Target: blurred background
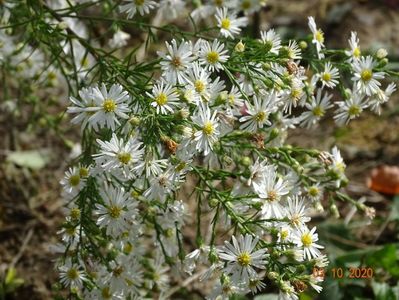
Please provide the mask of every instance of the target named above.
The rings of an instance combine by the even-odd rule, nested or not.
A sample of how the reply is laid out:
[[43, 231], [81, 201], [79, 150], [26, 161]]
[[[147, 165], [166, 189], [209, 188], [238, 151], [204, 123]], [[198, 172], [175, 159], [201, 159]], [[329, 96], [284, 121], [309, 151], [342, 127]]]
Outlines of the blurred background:
[[[70, 160], [79, 150], [79, 130], [70, 124], [68, 118], [57, 119], [52, 117], [62, 115], [68, 101], [66, 91], [55, 87], [42, 103], [34, 97], [26, 99], [17, 109], [10, 110], [0, 93], [0, 281], [0, 299], [52, 299], [58, 295], [57, 275], [53, 267], [51, 246], [57, 243], [57, 233], [63, 220], [59, 181], [67, 167]], [[346, 276], [341, 279], [334, 278], [328, 269], [322, 295], [304, 294], [300, 299], [399, 299], [399, 122], [399, 93], [395, 93], [380, 116], [365, 113], [347, 127], [337, 128], [331, 119], [327, 119], [315, 130], [297, 129], [291, 132], [288, 142], [296, 145], [328, 150], [336, 143], [341, 150], [348, 166], [347, 175], [350, 181], [346, 192], [376, 209], [376, 216], [371, 223], [347, 204], [338, 207], [340, 218], [327, 218], [325, 213], [316, 217], [321, 243], [326, 247], [331, 263], [329, 268], [368, 267], [374, 269], [373, 278], [351, 279]], [[302, 37], [308, 34], [307, 16], [314, 16], [318, 25], [325, 33], [327, 48], [346, 48], [351, 31], [357, 31], [362, 50], [373, 52], [382, 47], [388, 50], [391, 67], [399, 69], [399, 0], [362, 1], [344, 0], [270, 0], [265, 8], [253, 17], [248, 33], [257, 38], [259, 30], [273, 27], [286, 37]], [[198, 286], [180, 299], [199, 299], [203, 296]], [[136, 45], [142, 42], [133, 28], [123, 28], [133, 36], [131, 43]], [[274, 299], [266, 295], [255, 297], [258, 300]]]

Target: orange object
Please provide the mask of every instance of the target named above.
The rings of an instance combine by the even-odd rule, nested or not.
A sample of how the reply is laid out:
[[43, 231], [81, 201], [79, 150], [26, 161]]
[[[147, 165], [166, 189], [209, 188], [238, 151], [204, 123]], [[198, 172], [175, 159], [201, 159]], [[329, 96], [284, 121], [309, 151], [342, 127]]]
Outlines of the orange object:
[[372, 170], [370, 175], [367, 179], [367, 186], [374, 191], [386, 194], [393, 195], [399, 194], [399, 167], [395, 166], [390, 166], [384, 165], [379, 167]]

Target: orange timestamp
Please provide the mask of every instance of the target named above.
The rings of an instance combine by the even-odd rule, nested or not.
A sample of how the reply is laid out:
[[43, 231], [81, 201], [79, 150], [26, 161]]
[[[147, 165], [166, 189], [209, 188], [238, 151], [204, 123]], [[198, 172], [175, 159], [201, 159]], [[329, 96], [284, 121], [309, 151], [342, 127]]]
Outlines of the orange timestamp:
[[[351, 267], [347, 269], [339, 267], [337, 268], [333, 268], [329, 271], [332, 278], [341, 279], [341, 278], [362, 279], [366, 279], [373, 278], [374, 272], [373, 268], [367, 267]], [[320, 268], [314, 267], [313, 270], [313, 276], [318, 277], [324, 278], [328, 275], [326, 270], [324, 268]]]

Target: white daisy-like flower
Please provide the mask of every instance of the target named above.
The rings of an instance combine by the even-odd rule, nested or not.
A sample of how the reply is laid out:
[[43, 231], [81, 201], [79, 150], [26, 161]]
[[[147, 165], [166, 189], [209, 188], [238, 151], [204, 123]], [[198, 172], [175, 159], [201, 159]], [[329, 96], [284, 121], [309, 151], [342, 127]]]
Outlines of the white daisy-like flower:
[[267, 31], [261, 31], [261, 41], [265, 46], [266, 50], [274, 54], [278, 54], [280, 49], [281, 49], [281, 40], [280, 35], [276, 33], [274, 29], [271, 29]]
[[244, 124], [241, 124], [240, 129], [246, 130], [251, 132], [255, 132], [259, 129], [264, 127], [264, 125], [270, 126], [271, 124], [269, 119], [269, 115], [277, 111], [278, 107], [276, 104], [279, 100], [277, 93], [272, 92], [264, 96], [263, 95], [259, 96], [254, 95], [253, 98], [254, 105], [253, 105], [246, 101], [246, 108], [245, 115], [240, 118], [239, 121]]
[[350, 50], [345, 50], [345, 54], [350, 57], [348, 61], [351, 62], [355, 60], [358, 60], [361, 56], [361, 52], [359, 44], [359, 40], [357, 37], [357, 33], [352, 31], [351, 34], [350, 38], [348, 41], [350, 46]]
[[192, 100], [197, 104], [201, 102], [201, 100], [205, 102], [209, 101], [211, 97], [210, 86], [211, 81], [210, 78], [210, 72], [203, 68], [197, 63], [193, 63], [191, 68], [187, 71], [186, 80], [189, 86], [188, 88], [192, 93]]
[[378, 80], [383, 79], [385, 75], [384, 72], [374, 72], [373, 70], [376, 65], [376, 63], [370, 55], [366, 57], [362, 57], [359, 59], [352, 62], [352, 66], [354, 73], [352, 80], [356, 82], [356, 86], [358, 90], [362, 93], [366, 94], [367, 96], [371, 96], [377, 93], [381, 84]]
[[220, 134], [218, 127], [218, 119], [216, 115], [218, 111], [211, 112], [210, 108], [206, 105], [200, 104], [197, 111], [191, 118], [195, 125], [199, 127], [200, 129], [194, 133], [194, 140], [196, 143], [196, 150], [202, 152], [206, 156], [211, 152], [213, 148], [213, 144], [217, 141]]
[[387, 102], [391, 96], [396, 90], [396, 84], [394, 83], [390, 83], [385, 90], [379, 89], [379, 91], [371, 97], [370, 96], [369, 104], [371, 111], [376, 112], [374, 113], [380, 114], [381, 112], [381, 105]]
[[97, 138], [97, 142], [101, 148], [100, 153], [93, 155], [98, 166], [101, 166], [104, 170], [109, 171], [118, 168], [124, 171], [125, 175], [129, 176], [131, 169], [136, 163], [141, 161], [144, 152], [144, 148], [141, 149], [142, 143], [137, 140], [137, 138], [131, 138], [125, 142], [123, 138], [119, 139], [114, 132], [110, 141], [103, 141]]
[[284, 50], [288, 58], [292, 60], [301, 60], [302, 58], [301, 54], [301, 50], [296, 40], [290, 40], [288, 46], [283, 47]]
[[303, 248], [304, 252], [303, 251], [304, 259], [310, 260], [321, 255], [321, 253], [319, 249], [323, 249], [324, 247], [315, 243], [318, 241], [318, 234], [314, 231], [316, 231], [316, 227], [313, 227], [310, 231], [307, 227], [303, 227], [294, 232], [293, 241], [298, 247]]
[[100, 228], [106, 228], [106, 234], [115, 238], [124, 232], [129, 230], [129, 228], [134, 221], [138, 212], [136, 208], [138, 204], [131, 199], [130, 194], [125, 192], [124, 188], [116, 188], [109, 186], [99, 192], [103, 202], [100, 204], [96, 204], [96, 210], [94, 211], [94, 215], [98, 215], [97, 224]]
[[170, 44], [167, 42], [165, 42], [167, 50], [166, 54], [162, 52], [157, 52], [162, 59], [160, 63], [163, 72], [163, 76], [169, 84], [173, 84], [178, 83], [182, 84], [186, 81], [185, 76], [186, 71], [191, 65], [193, 59], [191, 51], [191, 43], [186, 41], [182, 41], [179, 47], [175, 39], [173, 39]]
[[312, 43], [314, 43], [315, 44], [318, 56], [319, 60], [320, 59], [324, 58], [324, 54], [320, 52], [324, 47], [324, 34], [319, 28], [318, 30], [315, 21], [313, 17], [308, 17], [308, 25], [313, 35]]
[[116, 49], [114, 48], [119, 48], [127, 45], [127, 41], [129, 40], [131, 36], [127, 33], [121, 30], [118, 30], [113, 36], [111, 40], [109, 42], [110, 47]]
[[89, 122], [97, 124], [101, 127], [106, 127], [111, 128], [114, 132], [116, 125], [120, 125], [119, 118], [128, 119], [129, 117], [127, 114], [130, 110], [128, 106], [128, 102], [130, 101], [130, 97], [127, 91], [124, 91], [122, 86], [118, 84], [113, 84], [108, 92], [105, 84], [102, 84], [101, 89], [95, 86], [92, 90], [92, 95], [94, 102], [96, 106], [96, 110], [92, 116], [88, 120]]
[[163, 203], [164, 201], [165, 203], [166, 198], [175, 188], [175, 182], [173, 174], [174, 173], [170, 170], [166, 170], [166, 171], [162, 173], [157, 176], [150, 179], [150, 187], [145, 191], [143, 195], [150, 200], [158, 200]]
[[224, 8], [217, 8], [216, 11], [216, 15], [217, 25], [220, 29], [220, 33], [225, 37], [235, 38], [233, 37], [241, 32], [241, 28], [239, 27], [243, 27], [246, 26], [247, 22], [248, 21], [246, 17], [241, 17], [237, 18], [237, 14], [235, 12], [231, 12], [229, 13], [227, 7], [222, 7]]
[[125, 0], [126, 3], [120, 5], [120, 12], [125, 13], [127, 13], [127, 18], [129, 19], [134, 17], [134, 16], [137, 12], [142, 16], [150, 13], [150, 10], [154, 9], [157, 5], [158, 4], [154, 1], [150, 0]]
[[254, 182], [254, 190], [258, 195], [261, 199], [259, 199], [263, 205], [262, 204], [261, 214], [264, 219], [275, 218], [282, 218], [285, 213], [284, 209], [280, 202], [283, 196], [287, 195], [290, 191], [287, 182], [283, 178], [279, 177], [275, 169], [274, 168], [270, 168], [263, 178], [260, 184]]
[[171, 21], [177, 19], [185, 10], [185, 6], [186, 4], [184, 0], [161, 0], [159, 6], [157, 14], [158, 17], [158, 15], [163, 19], [167, 21]]
[[309, 110], [305, 112], [301, 115], [302, 119], [302, 125], [307, 127], [309, 128], [314, 125], [324, 116], [326, 112], [329, 108], [333, 107], [333, 103], [330, 103], [330, 99], [332, 98], [332, 95], [328, 95], [326, 92], [322, 98], [322, 91], [320, 88], [317, 92], [317, 93], [316, 97], [312, 96], [312, 102], [310, 103], [306, 103], [305, 107]]
[[83, 282], [87, 279], [85, 274], [80, 265], [72, 263], [71, 259], [67, 259], [64, 265], [60, 266], [59, 269], [60, 282], [65, 286], [75, 287], [80, 288], [83, 286]]
[[257, 271], [253, 268], [264, 269], [267, 261], [266, 260], [268, 256], [266, 249], [261, 249], [257, 250], [255, 249], [258, 243], [259, 239], [258, 237], [253, 238], [251, 235], [247, 234], [244, 236], [240, 235], [237, 240], [235, 236], [232, 236], [232, 243], [225, 241], [225, 246], [218, 251], [219, 257], [227, 262], [227, 265], [224, 270], [227, 274], [231, 274], [233, 282], [240, 283], [248, 283], [250, 279], [257, 276]]
[[306, 207], [304, 202], [304, 198], [301, 198], [296, 195], [295, 196], [289, 197], [288, 196], [287, 204], [288, 202], [288, 207], [286, 207], [286, 217], [288, 218], [290, 225], [296, 228], [302, 227], [305, 226], [305, 223], [310, 221], [311, 218], [307, 216], [309, 212], [307, 207]]
[[80, 100], [72, 96], [71, 95], [70, 100], [74, 105], [67, 108], [67, 112], [73, 114], [78, 114], [70, 121], [74, 124], [81, 124], [82, 130], [87, 126], [97, 131], [98, 127], [96, 123], [89, 122], [89, 118], [96, 112], [98, 108], [96, 106], [93, 95], [91, 86], [88, 88], [83, 88], [78, 92]]
[[151, 106], [155, 107], [158, 114], [169, 114], [174, 112], [173, 107], [179, 106], [179, 96], [176, 91], [176, 90], [173, 86], [166, 83], [162, 81], [159, 83], [154, 85], [151, 94], [147, 92], [147, 96], [148, 96], [152, 99]]
[[363, 110], [367, 108], [369, 104], [368, 104], [363, 95], [356, 92], [351, 94], [350, 98], [344, 101], [339, 101], [335, 104], [339, 107], [335, 112], [334, 119], [337, 124], [340, 125], [348, 124], [350, 120], [354, 119], [360, 116]]
[[229, 57], [227, 54], [227, 50], [224, 49], [224, 45], [219, 42], [216, 38], [211, 45], [207, 40], [202, 43], [201, 48], [199, 52], [199, 59], [200, 63], [206, 67], [210, 71], [215, 71], [222, 69], [222, 64], [226, 62]]
[[66, 172], [64, 177], [60, 182], [63, 187], [64, 192], [65, 192], [68, 197], [68, 198], [72, 198], [78, 194], [82, 189], [84, 187], [86, 178], [81, 176], [78, 168], [74, 167], [72, 167]]
[[331, 156], [331, 160], [330, 169], [332, 170], [341, 177], [344, 176], [346, 165], [343, 159], [339, 149], [335, 146], [332, 149]]
[[317, 75], [319, 76], [322, 83], [322, 88], [326, 87], [325, 86], [329, 88], [333, 88], [338, 84], [339, 72], [337, 68], [332, 66], [331, 62], [327, 62], [325, 66], [325, 67], [324, 71]]

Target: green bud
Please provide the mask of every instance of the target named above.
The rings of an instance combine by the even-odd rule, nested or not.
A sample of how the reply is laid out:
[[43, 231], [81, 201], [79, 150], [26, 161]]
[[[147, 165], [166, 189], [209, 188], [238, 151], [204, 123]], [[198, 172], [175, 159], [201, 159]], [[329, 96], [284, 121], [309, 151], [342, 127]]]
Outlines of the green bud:
[[334, 203], [330, 205], [330, 210], [332, 214], [334, 217], [334, 218], [338, 219], [340, 216], [337, 206], [336, 207], [335, 203]]
[[280, 132], [279, 133], [279, 129], [275, 128], [273, 128], [270, 133], [269, 138], [270, 142], [271, 141], [278, 137]]
[[300, 49], [303, 50], [307, 49], [308, 47], [308, 45], [306, 41], [301, 41], [299, 44]]
[[251, 165], [252, 165], [252, 161], [250, 157], [246, 156], [245, 156], [241, 158], [240, 162], [243, 166], [248, 167]]
[[130, 118], [129, 121], [129, 122], [133, 127], [137, 127], [140, 123], [140, 121], [141, 121], [139, 117], [135, 116], [134, 116]]
[[385, 66], [387, 65], [389, 61], [388, 58], [385, 58], [381, 59], [377, 66], [377, 67], [381, 67], [380, 68]]
[[262, 64], [262, 69], [265, 71], [269, 71], [271, 68], [271, 64], [267, 62], [263, 63]]
[[218, 260], [218, 256], [214, 248], [212, 248], [208, 256], [208, 258], [211, 264], [214, 263], [216, 263]]
[[219, 201], [217, 198], [211, 198], [208, 202], [209, 206], [212, 208], [214, 208], [218, 205]]

